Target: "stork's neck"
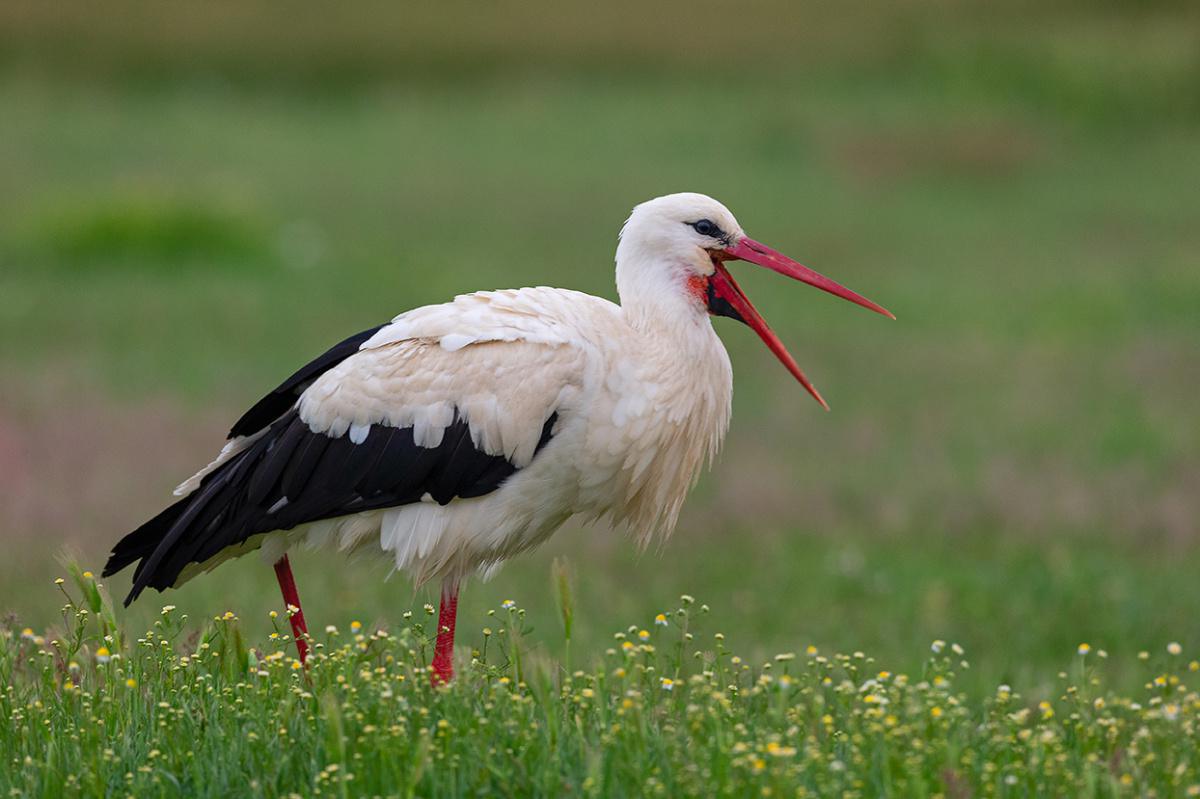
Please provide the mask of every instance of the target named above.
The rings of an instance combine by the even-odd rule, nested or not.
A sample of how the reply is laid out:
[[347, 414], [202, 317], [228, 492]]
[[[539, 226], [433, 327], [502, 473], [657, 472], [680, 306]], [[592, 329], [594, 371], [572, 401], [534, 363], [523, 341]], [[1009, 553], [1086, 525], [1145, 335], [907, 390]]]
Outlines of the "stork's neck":
[[673, 528], [683, 500], [706, 460], [710, 462], [720, 448], [730, 417], [732, 374], [729, 358], [712, 325], [706, 307], [694, 290], [695, 267], [622, 259], [619, 250], [617, 278], [623, 316], [634, 334], [621, 344], [636, 366], [633, 377], [627, 383], [618, 376], [604, 387], [615, 394], [619, 414], [606, 409], [598, 424], [607, 426], [639, 414], [647, 419], [645, 424], [620, 424], [608, 435], [624, 444], [626, 449], [619, 449], [619, 467], [611, 482], [617, 503], [609, 508], [618, 521], [627, 521], [644, 543], [654, 531], [668, 532]]
[[668, 414], [676, 418], [698, 414], [695, 421], [704, 432], [709, 454], [715, 454], [728, 423], [732, 389], [732, 373], [727, 352], [713, 328], [707, 305], [706, 278], [700, 270], [709, 264], [672, 263], [639, 258], [624, 248], [618, 248], [617, 280], [622, 312], [627, 323], [637, 335], [633, 337], [644, 370], [642, 379], [655, 383], [661, 392], [657, 400], [670, 406]]
[[616, 281], [622, 309], [628, 323], [635, 329], [660, 336], [666, 340], [714, 336], [707, 308], [690, 283], [697, 275], [695, 264], [648, 255], [622, 242], [617, 255]]

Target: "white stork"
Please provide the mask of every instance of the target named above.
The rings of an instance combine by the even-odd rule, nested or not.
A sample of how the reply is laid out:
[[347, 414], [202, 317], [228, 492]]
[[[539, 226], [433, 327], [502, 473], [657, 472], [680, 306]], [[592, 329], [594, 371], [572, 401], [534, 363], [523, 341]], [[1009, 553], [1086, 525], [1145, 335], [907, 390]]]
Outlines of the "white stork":
[[732, 373], [727, 353], [710, 322], [710, 314], [731, 317], [750, 326], [822, 406], [828, 406], [729, 274], [725, 262], [742, 259], [805, 282], [890, 317], [887, 310], [746, 236], [729, 209], [708, 196], [681, 192], [637, 205], [621, 231], [615, 260], [619, 304], [575, 291], [543, 287], [473, 293], [403, 313], [390, 322], [350, 337], [300, 369], [238, 419], [217, 459], [175, 489], [179, 500], [117, 543], [103, 573], [107, 576], [138, 560], [126, 606], [148, 586], [162, 591], [256, 548], [275, 566], [302, 661], [307, 656], [306, 630], [286, 553], [295, 545], [379, 553], [419, 584], [437, 576], [441, 581], [441, 606], [431, 681], [450, 681], [457, 596], [465, 576], [487, 570], [543, 541], [572, 515], [626, 526], [642, 543], [672, 530], [687, 492], [721, 445], [731, 411]]

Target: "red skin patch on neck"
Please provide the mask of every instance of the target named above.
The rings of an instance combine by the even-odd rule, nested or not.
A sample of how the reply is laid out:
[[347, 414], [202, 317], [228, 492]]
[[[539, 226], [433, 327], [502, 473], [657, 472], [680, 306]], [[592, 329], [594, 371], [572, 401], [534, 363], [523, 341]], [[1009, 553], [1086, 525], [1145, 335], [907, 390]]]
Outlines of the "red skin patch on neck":
[[708, 302], [708, 297], [709, 277], [700, 275], [692, 275], [687, 280], [687, 291], [703, 306], [707, 308]]

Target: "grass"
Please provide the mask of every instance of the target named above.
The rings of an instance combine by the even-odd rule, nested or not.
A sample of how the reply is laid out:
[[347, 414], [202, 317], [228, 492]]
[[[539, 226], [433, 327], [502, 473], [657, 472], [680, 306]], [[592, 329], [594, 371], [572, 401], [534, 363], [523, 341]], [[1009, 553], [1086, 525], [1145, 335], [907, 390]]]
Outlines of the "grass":
[[[218, 13], [126, 1], [69, 15], [21, 1], [0, 8], [0, 176], [0, 331], [0, 607], [12, 637], [0, 639], [5, 789], [51, 796], [73, 776], [80, 792], [181, 793], [257, 781], [262, 793], [339, 792], [467, 793], [505, 775], [534, 791], [623, 793], [699, 793], [698, 785], [873, 794], [1179, 794], [1195, 783], [1194, 705], [1152, 682], [1166, 672], [1194, 690], [1200, 559], [1200, 428], [1195, 423], [1200, 294], [1194, 205], [1200, 114], [1194, 4], [903, 4], [853, 9], [751, 2], [727, 25], [728, 8], [692, 3], [562, 13], [559, 7], [374, 10], [370, 17], [298, 14], [285, 26], [269, 4], [239, 3]], [[675, 538], [642, 555], [616, 533], [569, 525], [544, 547], [463, 592], [461, 684], [437, 694], [420, 680], [422, 634], [401, 610], [437, 598], [372, 563], [333, 563], [317, 552], [293, 556], [301, 593], [324, 654], [306, 683], [266, 613], [280, 601], [268, 567], [248, 556], [169, 594], [112, 612], [121, 643], [103, 641], [92, 604], [75, 652], [76, 607], [63, 617], [47, 591], [64, 549], [95, 565], [115, 539], [168, 502], [170, 489], [212, 455], [234, 417], [293, 368], [330, 343], [412, 307], [480, 288], [554, 283], [613, 298], [611, 257], [619, 224], [634, 202], [684, 188], [722, 198], [752, 234], [896, 310], [895, 324], [744, 267], [737, 277], [834, 407], [820, 413], [747, 331], [716, 321], [736, 369], [734, 422], [724, 456], [691, 497]], [[705, 668], [664, 644], [681, 630], [651, 623], [688, 591], [712, 605], [688, 623], [711, 671], [718, 629], [751, 667], [728, 708], [693, 678]], [[505, 597], [522, 600], [524, 688], [490, 643], [486, 665], [468, 668], [466, 654]], [[568, 668], [550, 573], [554, 558], [574, 563], [574, 623]], [[887, 711], [873, 719], [858, 686], [883, 669], [909, 681], [884, 685]], [[370, 643], [371, 681], [363, 680], [346, 619], [389, 634]], [[611, 632], [647, 628], [657, 649], [627, 663]], [[971, 668], [927, 662], [937, 639], [963, 645]], [[795, 682], [753, 691], [765, 662]], [[639, 736], [610, 732], [627, 697]], [[458, 768], [419, 769], [416, 754], [459, 758]], [[137, 629], [174, 637], [169, 647], [138, 645]], [[804, 650], [811, 644], [829, 658], [833, 685]], [[951, 668], [949, 705], [928, 670]], [[194, 659], [202, 638], [221, 655]], [[200, 623], [232, 608], [241, 620]], [[101, 644], [120, 657], [97, 665]], [[125, 574], [104, 589], [123, 596]]]
[[[862, 653], [824, 655], [816, 646], [751, 662], [735, 654], [735, 642], [712, 628], [709, 607], [684, 594], [676, 607], [617, 632], [585, 669], [572, 670], [557, 659], [528, 657], [526, 612], [510, 599], [487, 611], [466, 637], [473, 648], [464, 672], [448, 687], [430, 688], [427, 665], [432, 654], [433, 606], [403, 613], [392, 626], [375, 628], [353, 621], [319, 631], [307, 670], [294, 658], [282, 613], [269, 613], [275, 632], [251, 644], [232, 610], [197, 627], [170, 604], [140, 637], [125, 634], [91, 575], [75, 568], [61, 627], [44, 633], [11, 627], [0, 630], [0, 758], [0, 788], [13, 795], [351, 795], [440, 796], [469, 794], [622, 796], [1069, 795], [1126, 796], [1200, 794], [1195, 725], [1200, 714], [1200, 664], [1173, 641], [1134, 660], [1146, 684], [1128, 695], [1106, 685], [1109, 654], [1084, 642], [1060, 654], [1062, 666], [1045, 698], [1025, 694], [1022, 685], [1000, 684], [987, 697], [971, 699], [958, 684], [971, 667], [962, 645], [935, 639], [921, 667], [907, 674]], [[573, 621], [568, 587], [559, 593], [566, 631]]]

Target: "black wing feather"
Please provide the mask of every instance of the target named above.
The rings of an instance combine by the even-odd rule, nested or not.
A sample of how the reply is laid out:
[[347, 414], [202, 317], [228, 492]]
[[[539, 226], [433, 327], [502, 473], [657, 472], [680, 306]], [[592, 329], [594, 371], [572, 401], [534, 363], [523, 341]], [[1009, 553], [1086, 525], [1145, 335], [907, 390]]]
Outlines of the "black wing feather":
[[299, 445], [295, 457], [290, 460], [283, 473], [280, 495], [291, 498], [301, 496], [309, 479], [332, 439], [322, 434], [314, 434], [310, 431]]
[[[291, 406], [257, 439], [205, 477], [198, 489], [122, 539], [115, 547], [103, 573], [106, 577], [139, 559], [132, 588], [124, 604], [130, 604], [147, 586], [162, 590], [175, 584], [187, 564], [206, 562], [227, 547], [236, 546], [256, 534], [292, 528], [303, 523], [417, 502], [427, 494], [443, 505], [457, 498], [480, 497], [500, 487], [518, 468], [501, 455], [489, 455], [475, 447], [468, 424], [456, 415], [436, 448], [416, 445], [413, 429], [371, 425], [363, 442], [356, 445], [345, 435], [336, 438], [312, 431]], [[545, 421], [536, 451], [550, 442], [558, 413], [554, 413]]]
[[294, 453], [309, 429], [299, 418], [292, 418], [281, 434], [273, 441], [264, 455], [260, 468], [256, 469], [248, 484], [246, 501], [251, 504], [260, 503], [279, 482]]

